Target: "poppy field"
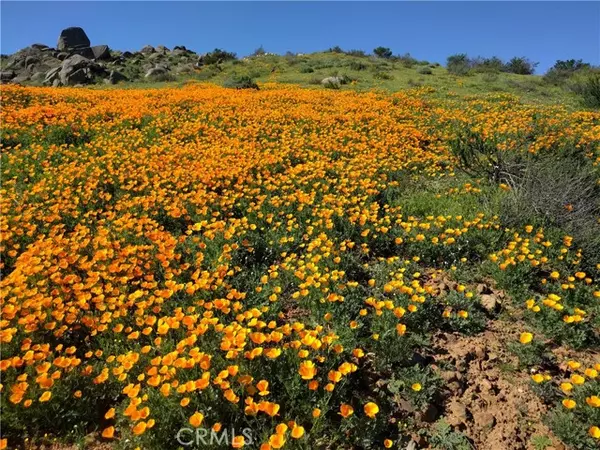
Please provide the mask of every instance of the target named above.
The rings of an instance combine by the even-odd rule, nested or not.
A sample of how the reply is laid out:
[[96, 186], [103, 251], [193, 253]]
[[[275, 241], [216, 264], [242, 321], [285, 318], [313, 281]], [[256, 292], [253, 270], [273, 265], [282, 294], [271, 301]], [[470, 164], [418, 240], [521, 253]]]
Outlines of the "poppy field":
[[[592, 243], [600, 215], [576, 196], [560, 206], [561, 223], [551, 215], [507, 212], [506, 206], [524, 187], [507, 175], [482, 176], [498, 155], [524, 155], [519, 165], [555, 154], [578, 161], [595, 176], [590, 189], [598, 189], [600, 177], [600, 113], [526, 104], [513, 95], [439, 96], [429, 87], [395, 93], [310, 89], [267, 83], [258, 90], [236, 90], [192, 82], [179, 87], [155, 89], [109, 89], [2, 87], [1, 254], [0, 308], [2, 448], [141, 448], [364, 449], [397, 448], [482, 449], [593, 448], [600, 447], [600, 260]], [[474, 171], [474, 147], [485, 167], [483, 172]], [[493, 410], [512, 400], [518, 407]], [[488, 417], [478, 413], [485, 401]]]

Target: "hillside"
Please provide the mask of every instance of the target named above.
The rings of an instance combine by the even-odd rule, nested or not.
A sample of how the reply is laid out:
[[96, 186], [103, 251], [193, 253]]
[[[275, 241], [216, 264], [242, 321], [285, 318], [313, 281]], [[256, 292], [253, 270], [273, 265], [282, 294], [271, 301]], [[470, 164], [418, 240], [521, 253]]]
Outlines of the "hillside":
[[[579, 99], [571, 90], [547, 83], [539, 75], [522, 75], [493, 71], [475, 73], [464, 76], [455, 76], [439, 64], [405, 57], [387, 58], [331, 51], [308, 54], [261, 54], [238, 59], [226, 52], [216, 50], [208, 54], [201, 55], [181, 45], [173, 48], [147, 46], [137, 51], [117, 51], [102, 45], [92, 46], [84, 31], [77, 27], [61, 32], [71, 37], [71, 43], [60, 37], [56, 48], [36, 43], [12, 55], [2, 55], [2, 81], [26, 85], [53, 85], [118, 84], [122, 87], [160, 86], [167, 83], [179, 82], [192, 79], [235, 87], [241, 77], [247, 77], [259, 83], [270, 82], [289, 83], [307, 87], [314, 86], [339, 88], [343, 90], [367, 91], [374, 89], [397, 91], [421, 86], [431, 88], [442, 97], [494, 93], [517, 94], [524, 102], [539, 104], [562, 104], [573, 107], [579, 106]], [[341, 82], [323, 86], [323, 79], [338, 77]]]

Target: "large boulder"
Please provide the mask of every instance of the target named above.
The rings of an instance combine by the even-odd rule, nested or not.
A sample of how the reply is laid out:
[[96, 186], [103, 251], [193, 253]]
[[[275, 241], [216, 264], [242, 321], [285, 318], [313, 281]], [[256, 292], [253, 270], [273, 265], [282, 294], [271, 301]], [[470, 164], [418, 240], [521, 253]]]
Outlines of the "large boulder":
[[83, 29], [79, 27], [70, 27], [61, 31], [58, 41], [57, 48], [61, 51], [69, 51], [73, 49], [78, 49], [87, 47], [90, 48], [90, 41]]
[[99, 45], [95, 46], [92, 46], [91, 49], [93, 56], [94, 60], [101, 60], [110, 59], [111, 56], [109, 48], [107, 45]]
[[14, 71], [10, 70], [8, 71], [1, 71], [0, 74], [0, 81], [4, 82], [9, 81], [11, 81], [16, 75], [16, 73]]
[[166, 75], [167, 73], [167, 69], [163, 67], [155, 67], [148, 70], [145, 75], [145, 78], [155, 78]]
[[155, 53], [155, 48], [149, 45], [145, 45], [139, 52], [145, 55], [153, 53]]
[[109, 73], [108, 79], [104, 79], [106, 83], [111, 84], [116, 84], [121, 81], [126, 81], [128, 80], [126, 76], [117, 71], [113, 70]]
[[63, 61], [59, 75], [60, 81], [63, 85], [74, 85], [87, 83], [93, 81], [93, 76], [95, 72], [101, 71], [101, 67], [97, 64], [89, 59], [76, 54]]
[[44, 78], [43, 84], [48, 85], [53, 85], [54, 80], [59, 80], [60, 75], [61, 68], [60, 66], [49, 70], [45, 75], [45, 80]]

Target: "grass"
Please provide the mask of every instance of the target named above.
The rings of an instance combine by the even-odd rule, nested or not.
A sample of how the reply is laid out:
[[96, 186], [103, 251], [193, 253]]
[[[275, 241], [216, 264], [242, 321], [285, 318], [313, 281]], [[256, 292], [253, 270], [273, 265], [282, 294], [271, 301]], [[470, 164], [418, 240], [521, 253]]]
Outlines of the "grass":
[[[393, 92], [421, 87], [433, 89], [435, 98], [461, 98], [486, 94], [506, 94], [517, 95], [523, 102], [533, 104], [561, 104], [573, 108], [580, 107], [580, 101], [576, 94], [561, 87], [544, 82], [541, 76], [529, 75], [476, 73], [466, 76], [458, 76], [451, 74], [441, 65], [417, 65], [408, 68], [401, 62], [393, 62], [374, 57], [357, 57], [344, 54], [323, 52], [297, 56], [289, 56], [267, 55], [222, 63], [219, 70], [215, 70], [214, 66], [208, 66], [197, 70], [195, 74], [179, 76], [177, 81], [172, 83], [140, 82], [122, 84], [117, 88], [153, 88], [179, 86], [187, 80], [209, 81], [221, 85], [232, 77], [248, 76], [260, 83], [274, 82], [312, 88], [318, 85], [322, 79], [330, 76], [345, 75], [355, 81], [341, 87], [342, 91], [347, 90], [359, 92], [378, 90]], [[418, 73], [424, 67], [431, 69], [431, 75]], [[114, 89], [114, 86], [102, 86], [101, 89]], [[312, 72], [305, 72], [308, 67]]]

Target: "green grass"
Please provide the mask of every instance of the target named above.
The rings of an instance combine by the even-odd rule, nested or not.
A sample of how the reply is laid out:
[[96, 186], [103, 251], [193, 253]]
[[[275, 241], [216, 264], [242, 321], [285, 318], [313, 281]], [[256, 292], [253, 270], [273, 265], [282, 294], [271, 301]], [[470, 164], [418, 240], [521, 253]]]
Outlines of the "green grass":
[[[417, 64], [408, 68], [401, 61], [396, 62], [374, 57], [359, 57], [335, 53], [314, 53], [300, 56], [290, 56], [268, 55], [227, 62], [220, 65], [220, 70], [213, 66], [205, 66], [194, 74], [179, 76], [175, 82], [147, 82], [143, 81], [122, 84], [118, 87], [141, 87], [156, 88], [166, 86], [176, 86], [189, 79], [210, 82], [220, 85], [233, 76], [249, 76], [260, 83], [273, 82], [292, 84], [321, 89], [320, 81], [328, 76], [345, 75], [355, 81], [341, 87], [341, 90], [352, 90], [362, 92], [376, 90], [394, 92], [421, 86], [435, 89], [434, 95], [442, 98], [486, 94], [511, 94], [519, 96], [523, 102], [534, 104], [563, 104], [570, 107], [580, 107], [579, 98], [573, 93], [562, 88], [544, 82], [540, 75], [519, 75], [507, 73], [476, 73], [465, 76], [457, 76], [449, 73], [444, 67], [432, 64], [428, 66]], [[429, 67], [432, 73], [428, 75], [419, 73], [420, 68]]]

